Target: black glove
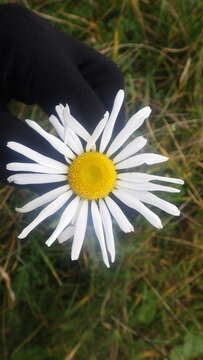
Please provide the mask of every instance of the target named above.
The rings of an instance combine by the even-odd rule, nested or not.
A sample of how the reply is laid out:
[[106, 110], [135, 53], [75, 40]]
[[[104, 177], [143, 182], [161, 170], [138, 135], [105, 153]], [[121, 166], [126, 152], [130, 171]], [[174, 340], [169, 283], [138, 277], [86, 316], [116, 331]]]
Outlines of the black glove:
[[[53, 158], [58, 159], [60, 155], [42, 138], [23, 122], [18, 120], [8, 112], [6, 106], [11, 98], [29, 104], [38, 104], [48, 114], [55, 113], [55, 107], [58, 103], [69, 104], [73, 115], [91, 132], [107, 110], [111, 110], [113, 101], [117, 91], [123, 87], [123, 79], [118, 67], [110, 60], [79, 41], [57, 30], [44, 20], [25, 8], [15, 4], [0, 5], [0, 126], [0, 182], [6, 182], [6, 178], [13, 173], [5, 169], [7, 163], [15, 161], [29, 161], [6, 147], [7, 141], [16, 141]], [[118, 116], [115, 133], [123, 126], [124, 116], [124, 107]], [[28, 185], [37, 192], [47, 191], [47, 185]]]

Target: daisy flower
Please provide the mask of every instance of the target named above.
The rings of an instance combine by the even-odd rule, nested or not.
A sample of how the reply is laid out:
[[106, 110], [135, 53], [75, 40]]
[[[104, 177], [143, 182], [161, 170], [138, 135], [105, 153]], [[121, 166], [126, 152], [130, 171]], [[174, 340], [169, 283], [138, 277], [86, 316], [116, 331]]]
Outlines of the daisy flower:
[[167, 161], [167, 157], [152, 153], [145, 153], [137, 154], [146, 144], [147, 140], [142, 135], [130, 140], [131, 135], [142, 125], [145, 119], [149, 117], [151, 111], [150, 107], [146, 106], [132, 116], [117, 136], [112, 140], [112, 135], [116, 119], [123, 103], [124, 91], [120, 89], [115, 98], [111, 113], [106, 112], [91, 135], [73, 116], [68, 106], [59, 105], [55, 107], [58, 117], [51, 115], [50, 121], [57, 133], [58, 137], [50, 134], [34, 121], [26, 120], [27, 124], [49, 142], [64, 157], [61, 162], [46, 156], [22, 144], [11, 141], [7, 142], [8, 147], [33, 161], [32, 163], [15, 162], [7, 164], [7, 169], [18, 173], [8, 177], [8, 181], [23, 185], [34, 184], [59, 183], [58, 187], [36, 198], [17, 210], [23, 214], [44, 206], [37, 216], [21, 233], [18, 238], [23, 239], [37, 226], [44, 220], [55, 213], [63, 207], [63, 211], [57, 226], [46, 242], [46, 246], [51, 246], [57, 239], [61, 243], [73, 237], [71, 253], [71, 260], [78, 259], [85, 237], [89, 216], [91, 216], [95, 233], [100, 245], [104, 262], [109, 268], [109, 256], [113, 263], [115, 259], [115, 249], [113, 227], [113, 222], [116, 222], [119, 228], [126, 233], [132, 232], [134, 228], [116, 201], [118, 199], [123, 203], [145, 217], [147, 221], [160, 230], [162, 226], [160, 218], [144, 204], [151, 204], [171, 215], [179, 216], [180, 212], [176, 206], [160, 198], [153, 193], [157, 191], [180, 192], [174, 188], [154, 183], [153, 181], [166, 182], [177, 184], [183, 184], [182, 180], [175, 178], [171, 178], [148, 174], [136, 171], [138, 167], [143, 164], [151, 165]]

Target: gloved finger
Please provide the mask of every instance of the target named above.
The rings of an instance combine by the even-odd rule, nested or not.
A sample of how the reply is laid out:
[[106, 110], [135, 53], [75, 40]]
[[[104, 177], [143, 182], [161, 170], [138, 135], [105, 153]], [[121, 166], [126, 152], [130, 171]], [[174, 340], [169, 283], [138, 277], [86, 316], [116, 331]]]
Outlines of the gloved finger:
[[73, 113], [78, 119], [87, 129], [92, 131], [105, 112], [106, 108], [110, 111], [116, 92], [121, 88], [118, 74], [115, 69], [117, 67], [107, 59], [80, 42], [52, 27], [48, 22], [21, 6], [10, 4], [0, 6], [0, 38], [3, 49], [0, 55], [0, 95], [6, 94], [8, 99], [13, 98], [29, 104], [38, 103], [49, 113], [53, 113], [55, 106], [60, 102], [69, 104]]
[[[86, 66], [82, 66], [81, 72], [84, 77], [88, 83], [92, 88], [104, 105], [107, 110], [111, 111], [113, 103], [115, 96], [119, 89], [124, 89], [123, 79], [120, 71], [115, 63], [106, 58], [104, 58], [98, 54], [93, 56], [94, 61], [89, 61]], [[121, 130], [124, 125], [125, 121], [125, 107], [124, 102], [119, 114], [115, 126], [114, 130], [114, 134], [117, 134]]]
[[[39, 58], [40, 50], [38, 45], [46, 32], [46, 26], [50, 26], [47, 22], [41, 23], [40, 18], [24, 7], [18, 4], [0, 4], [0, 42], [1, 46], [0, 57], [0, 97], [8, 102], [12, 98], [28, 104], [32, 104], [31, 91], [32, 79], [34, 74], [34, 70], [37, 64]], [[35, 23], [33, 23], [33, 18], [35, 19]]]
[[55, 106], [60, 103], [64, 104], [69, 104], [72, 115], [89, 131], [92, 132], [105, 113], [106, 109], [95, 92], [94, 91], [85, 80], [77, 69], [71, 64], [67, 64], [64, 59], [64, 62], [55, 63], [56, 58], [51, 58], [49, 64], [50, 68], [54, 68], [56, 72], [51, 72], [46, 76], [49, 76], [49, 82], [43, 81], [38, 85], [39, 89], [34, 89], [35, 94], [35, 101], [49, 114], [55, 113]]
[[[83, 77], [96, 94], [100, 100], [103, 104], [106, 110], [111, 111], [113, 103], [115, 96], [119, 89], [124, 89], [124, 82], [122, 74], [118, 66], [112, 61], [98, 52], [86, 45], [74, 39], [75, 41], [74, 46], [74, 56], [72, 60], [75, 64]], [[116, 123], [116, 133], [122, 128], [124, 124], [125, 114], [125, 108], [124, 104], [123, 104]]]

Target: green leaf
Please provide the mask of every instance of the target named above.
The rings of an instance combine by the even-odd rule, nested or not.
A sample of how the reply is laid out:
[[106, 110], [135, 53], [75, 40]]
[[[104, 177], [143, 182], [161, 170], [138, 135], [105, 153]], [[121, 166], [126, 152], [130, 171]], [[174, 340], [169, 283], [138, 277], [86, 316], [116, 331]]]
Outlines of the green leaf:
[[145, 285], [143, 300], [141, 307], [139, 310], [139, 317], [138, 315], [139, 322], [146, 324], [150, 324], [153, 320], [156, 314], [157, 298], [153, 291], [151, 290], [146, 286]]
[[179, 345], [175, 347], [173, 347], [175, 348], [171, 351], [169, 360], [191, 360], [196, 359], [196, 357], [203, 354], [203, 336], [201, 335], [191, 334], [187, 334], [184, 339], [184, 341], [183, 345]]

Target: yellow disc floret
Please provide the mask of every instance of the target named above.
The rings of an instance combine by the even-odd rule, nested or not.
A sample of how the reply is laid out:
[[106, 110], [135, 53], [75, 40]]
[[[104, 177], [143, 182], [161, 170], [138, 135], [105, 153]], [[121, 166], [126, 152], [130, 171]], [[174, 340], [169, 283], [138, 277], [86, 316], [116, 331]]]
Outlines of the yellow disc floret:
[[110, 158], [109, 158], [104, 154], [97, 152], [87, 152], [78, 156], [72, 163], [69, 167], [68, 176], [68, 181], [73, 191], [78, 195], [83, 198], [90, 200], [94, 200], [103, 198], [107, 196], [112, 191], [115, 186], [116, 182], [116, 171], [115, 166]]

